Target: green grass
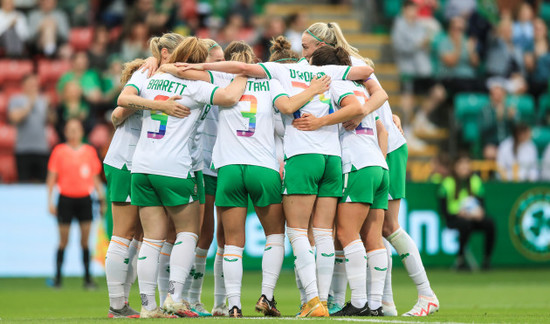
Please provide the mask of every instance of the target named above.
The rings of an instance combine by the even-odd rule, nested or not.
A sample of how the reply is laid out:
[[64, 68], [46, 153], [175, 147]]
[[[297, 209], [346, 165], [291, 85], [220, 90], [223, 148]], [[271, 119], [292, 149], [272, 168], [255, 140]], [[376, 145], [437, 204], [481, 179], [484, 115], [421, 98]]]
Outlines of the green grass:
[[[440, 312], [426, 318], [384, 318], [385, 322], [409, 323], [418, 322], [491, 323], [539, 323], [550, 322], [550, 284], [548, 268], [535, 270], [500, 270], [478, 273], [457, 273], [446, 270], [430, 270], [428, 274], [433, 288], [437, 294], [441, 304]], [[83, 291], [81, 279], [68, 277], [62, 290], [53, 290], [45, 285], [45, 279], [3, 278], [0, 282], [0, 317], [2, 322], [37, 322], [92, 323], [110, 321], [106, 317], [108, 306], [107, 292], [104, 278], [96, 279], [101, 288], [93, 292]], [[271, 320], [277, 323], [287, 323], [298, 309], [299, 295], [295, 285], [294, 276], [292, 272], [284, 272], [281, 276], [276, 292], [278, 307], [287, 319]], [[394, 269], [393, 282], [395, 301], [400, 313], [408, 311], [416, 301], [416, 289], [403, 269]], [[260, 293], [261, 274], [257, 272], [244, 273], [244, 283], [242, 299], [244, 316], [257, 316], [253, 307]], [[213, 297], [213, 285], [212, 276], [207, 274], [204, 286], [202, 298], [207, 307], [212, 307]], [[219, 323], [234, 322], [234, 319], [202, 319], [186, 319], [203, 323]], [[136, 285], [133, 289], [130, 302], [135, 308], [139, 309], [139, 298]], [[368, 322], [383, 322], [376, 318], [353, 319]], [[339, 319], [311, 319], [318, 322], [334, 321]], [[245, 322], [261, 322], [257, 319], [244, 319]], [[128, 322], [137, 320], [116, 320], [116, 322]]]

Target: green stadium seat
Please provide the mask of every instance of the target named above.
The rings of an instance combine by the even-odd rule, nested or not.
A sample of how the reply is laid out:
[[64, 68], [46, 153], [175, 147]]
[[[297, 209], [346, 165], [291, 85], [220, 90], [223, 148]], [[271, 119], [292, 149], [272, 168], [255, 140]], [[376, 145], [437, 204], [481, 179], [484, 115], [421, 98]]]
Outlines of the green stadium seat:
[[548, 127], [537, 127], [533, 128], [532, 133], [532, 137], [533, 141], [538, 149], [539, 157], [541, 157], [545, 149], [550, 143], [550, 127], [546, 126]]
[[535, 118], [535, 103], [533, 97], [530, 95], [519, 95], [517, 96], [508, 96], [506, 99], [506, 105], [516, 107], [517, 111], [519, 114], [518, 116], [521, 121], [530, 124], [534, 124]]
[[539, 98], [537, 116], [537, 123], [540, 124], [548, 124], [550, 121], [550, 94], [544, 94]]
[[489, 95], [477, 93], [462, 93], [456, 95], [454, 101], [454, 111], [455, 117], [459, 123], [463, 121], [468, 118], [468, 119], [479, 116], [483, 107], [490, 103]]
[[550, 21], [550, 3], [545, 1], [543, 2], [542, 3], [540, 9], [540, 17], [548, 24]]
[[387, 0], [383, 1], [384, 5], [383, 6], [384, 16], [389, 19], [392, 19], [396, 17], [399, 13], [401, 9], [401, 5], [402, 1], [400, 0]]

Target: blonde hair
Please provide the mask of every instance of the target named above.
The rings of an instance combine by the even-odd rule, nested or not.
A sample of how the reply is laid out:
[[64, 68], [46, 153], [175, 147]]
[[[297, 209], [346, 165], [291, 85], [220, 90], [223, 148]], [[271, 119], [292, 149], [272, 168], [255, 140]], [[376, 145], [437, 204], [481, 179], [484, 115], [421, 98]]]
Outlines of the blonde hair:
[[149, 47], [152, 54], [157, 60], [160, 64], [162, 57], [161, 52], [162, 48], [166, 48], [169, 53], [172, 53], [179, 44], [187, 38], [177, 33], [166, 33], [159, 37], [151, 37]]
[[345, 38], [341, 29], [338, 23], [334, 22], [326, 23], [318, 22], [313, 24], [306, 29], [305, 33], [307, 33], [318, 41], [330, 46], [335, 47], [341, 47], [351, 54], [350, 55], [365, 62], [368, 66], [374, 67], [374, 63], [371, 59], [365, 58], [360, 55], [358, 49], [350, 45]]
[[270, 50], [271, 54], [269, 60], [270, 62], [293, 63], [299, 61], [299, 55], [291, 50], [291, 43], [286, 37], [282, 36], [277, 36], [276, 38], [272, 38], [271, 43]]
[[145, 62], [145, 60], [141, 59], [135, 59], [132, 61], [124, 63], [123, 68], [123, 70], [121, 75], [121, 79], [120, 79], [122, 84], [126, 84], [134, 72], [138, 70]]
[[229, 44], [224, 52], [224, 57], [226, 61], [236, 61], [245, 63], [250, 64], [255, 63], [256, 57], [252, 49], [246, 42], [242, 41], [234, 41]]
[[201, 40], [207, 48], [209, 54], [210, 52], [210, 51], [216, 47], [220, 47], [221, 48], [220, 46], [215, 40], [211, 39], [201, 39]]
[[204, 43], [199, 38], [195, 37], [188, 37], [180, 43], [173, 51], [168, 63], [180, 62], [191, 63], [204, 63], [208, 55], [208, 51]]

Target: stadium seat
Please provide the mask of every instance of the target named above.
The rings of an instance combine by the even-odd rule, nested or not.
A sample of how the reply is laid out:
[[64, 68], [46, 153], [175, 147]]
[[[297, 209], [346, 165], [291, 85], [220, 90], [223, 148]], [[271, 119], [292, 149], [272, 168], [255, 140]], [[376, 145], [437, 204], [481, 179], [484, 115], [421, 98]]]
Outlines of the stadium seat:
[[38, 62], [38, 74], [41, 86], [51, 85], [52, 88], [54, 88], [57, 81], [61, 76], [71, 68], [71, 64], [69, 61], [61, 60], [49, 60], [43, 59]]
[[7, 116], [8, 102], [8, 98], [4, 93], [0, 92], [0, 123], [5, 122], [6, 122], [8, 118]]
[[93, 27], [84, 27], [80, 28], [75, 28], [71, 29], [69, 42], [72, 48], [76, 51], [84, 51], [89, 49], [93, 40]]
[[12, 83], [16, 84], [20, 83], [24, 76], [32, 72], [33, 70], [33, 65], [32, 61], [28, 60], [19, 60], [8, 59], [4, 60], [0, 60], [0, 83], [2, 86], [6, 86], [6, 83]]
[[467, 143], [471, 144], [472, 153], [476, 156], [480, 154], [481, 146], [481, 137], [479, 123], [482, 108], [490, 103], [489, 97], [485, 94], [471, 93], [463, 93], [455, 96], [454, 103], [454, 114], [456, 123], [462, 134], [462, 140]]
[[17, 169], [14, 155], [11, 153], [5, 154], [7, 153], [0, 153], [0, 183], [14, 183], [17, 179]]
[[4, 153], [13, 153], [14, 150], [17, 133], [17, 131], [15, 127], [11, 125], [7, 124], [2, 124], [4, 125], [0, 125], [0, 152]]
[[539, 158], [543, 153], [546, 148], [550, 143], [550, 127], [535, 127], [532, 131], [532, 137], [533, 141], [537, 147], [539, 155]]
[[384, 3], [383, 8], [384, 16], [389, 19], [392, 19], [396, 17], [399, 13], [401, 9], [401, 0], [386, 0], [382, 3]]
[[520, 95], [516, 96], [508, 96], [506, 99], [506, 105], [514, 107], [517, 109], [518, 116], [521, 121], [531, 124], [534, 124], [535, 116], [535, 103], [533, 97], [530, 95]]
[[537, 123], [542, 124], [550, 124], [550, 94], [544, 94], [539, 98], [537, 116]]

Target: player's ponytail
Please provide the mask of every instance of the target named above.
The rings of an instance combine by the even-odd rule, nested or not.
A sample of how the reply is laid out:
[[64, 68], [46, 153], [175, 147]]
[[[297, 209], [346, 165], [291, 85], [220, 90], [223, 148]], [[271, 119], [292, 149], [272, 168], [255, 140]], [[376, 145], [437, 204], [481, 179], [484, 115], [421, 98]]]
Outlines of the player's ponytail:
[[188, 37], [180, 43], [172, 53], [168, 63], [173, 63], [178, 62], [195, 64], [196, 63], [204, 63], [208, 55], [208, 51], [206, 47], [203, 42], [196, 37]]
[[351, 65], [351, 61], [349, 57], [349, 53], [344, 49], [340, 47], [339, 48], [335, 48], [328, 46], [321, 46], [314, 51], [311, 56], [311, 64], [316, 66], [329, 65]]
[[250, 64], [255, 63], [257, 59], [251, 47], [246, 43], [242, 41], [232, 41], [227, 47], [224, 52], [224, 57], [226, 61], [236, 61], [245, 63]]
[[271, 44], [270, 50], [271, 54], [269, 60], [270, 62], [289, 63], [296, 63], [299, 59], [299, 55], [291, 50], [291, 43], [286, 37], [282, 36], [277, 37], [272, 39]]
[[159, 37], [152, 37], [149, 43], [149, 47], [152, 54], [157, 60], [160, 64], [162, 57], [161, 51], [164, 47], [168, 52], [168, 53], [172, 53], [175, 49], [185, 38], [185, 37], [179, 34], [175, 33], [166, 33]]
[[135, 60], [128, 62], [123, 65], [123, 70], [121, 75], [121, 79], [120, 79], [122, 84], [126, 84], [134, 72], [140, 68], [145, 62], [145, 60], [141, 59], [135, 59]]

